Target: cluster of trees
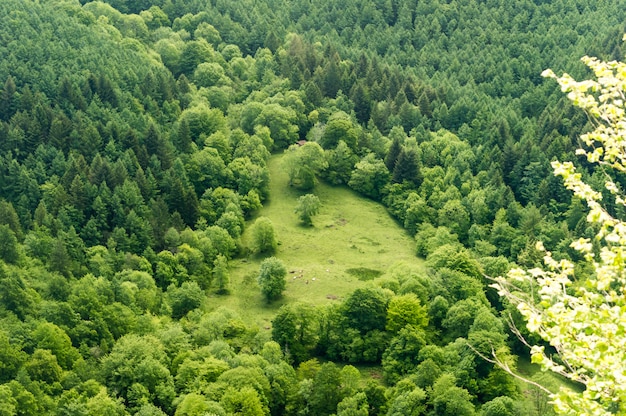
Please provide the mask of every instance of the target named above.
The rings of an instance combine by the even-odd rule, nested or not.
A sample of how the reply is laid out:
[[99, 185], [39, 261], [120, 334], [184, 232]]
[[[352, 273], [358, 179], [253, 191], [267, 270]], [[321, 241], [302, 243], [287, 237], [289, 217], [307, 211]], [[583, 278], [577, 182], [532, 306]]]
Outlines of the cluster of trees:
[[[461, 270], [440, 267], [434, 279], [416, 274], [409, 265], [398, 265], [370, 287], [357, 290], [341, 302], [326, 308], [292, 302], [280, 308], [272, 323], [272, 332], [250, 326], [226, 308], [208, 313], [201, 308], [205, 293], [193, 279], [161, 290], [151, 273], [146, 258], [126, 256], [113, 276], [88, 274], [73, 282], [40, 267], [1, 266], [0, 281], [3, 287], [2, 363], [3, 410], [8, 414], [53, 414], [76, 411], [86, 414], [200, 414], [209, 411], [219, 414], [301, 414], [304, 408], [314, 415], [382, 414], [424, 414], [472, 415], [479, 404], [485, 411], [501, 402], [511, 405], [518, 392], [516, 382], [499, 368], [482, 360], [467, 346], [466, 339], [485, 354], [495, 346], [501, 354], [510, 354], [505, 328], [485, 296], [480, 277]], [[271, 257], [263, 261], [258, 281], [269, 301], [278, 294], [286, 269], [278, 259]], [[384, 383], [364, 379], [353, 365], [320, 364], [317, 357], [350, 364], [381, 364]], [[105, 249], [90, 260], [103, 266], [111, 262]]]
[[[542, 399], [524, 409], [513, 403], [520, 393], [510, 377], [475, 355], [496, 350], [512, 364], [523, 349], [508, 335], [499, 315], [503, 310], [519, 315], [486, 287], [482, 275], [503, 275], [513, 263], [530, 268], [540, 263], [544, 254], [534, 246], [540, 239], [555, 257], [582, 260], [568, 245], [573, 235], [595, 236], [594, 226], [586, 224], [583, 204], [565, 192], [550, 172], [550, 159], [574, 160], [573, 138], [589, 127], [587, 119], [538, 76], [545, 66], [580, 73], [574, 57], [588, 53], [608, 58], [621, 56], [624, 9], [620, 3], [596, 4], [575, 0], [548, 2], [402, 1], [307, 1], [71, 0], [30, 1], [4, 0], [0, 6], [0, 254], [0, 408], [3, 414], [328, 414], [545, 414]], [[310, 225], [320, 203], [312, 193], [317, 180], [348, 187], [385, 205], [416, 240], [416, 254], [425, 258], [432, 272], [422, 276], [401, 265], [330, 308], [290, 303], [279, 310], [271, 332], [250, 327], [230, 311], [206, 312], [206, 293], [229, 294], [229, 260], [244, 253], [276, 254], [277, 242], [270, 220], [256, 218], [251, 247], [242, 247], [241, 234], [269, 194], [268, 155], [283, 151], [291, 185], [304, 193], [295, 210], [305, 225]], [[269, 257], [259, 270], [258, 283], [268, 302], [284, 290], [284, 265]], [[317, 362], [316, 357], [344, 363], [381, 365], [383, 381], [361, 380], [355, 367]], [[601, 173], [589, 173], [581, 166], [592, 186], [605, 183]], [[609, 200], [607, 212], [620, 216], [624, 208]]]

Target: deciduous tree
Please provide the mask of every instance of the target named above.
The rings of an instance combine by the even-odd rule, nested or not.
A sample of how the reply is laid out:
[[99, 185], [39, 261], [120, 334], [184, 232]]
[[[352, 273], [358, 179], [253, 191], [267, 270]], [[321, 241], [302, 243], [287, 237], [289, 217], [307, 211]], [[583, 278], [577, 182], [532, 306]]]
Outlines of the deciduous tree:
[[271, 257], [264, 260], [261, 264], [257, 281], [266, 300], [270, 302], [279, 298], [286, 287], [286, 282], [285, 277], [287, 273], [287, 270], [283, 262], [279, 259], [275, 257]]
[[230, 280], [230, 273], [228, 269], [228, 265], [226, 257], [220, 254], [217, 257], [215, 261], [214, 260], [213, 275], [214, 279], [217, 286], [217, 292], [220, 294], [228, 294], [230, 289], [229, 290]]
[[389, 182], [390, 174], [382, 160], [377, 158], [372, 152], [357, 163], [349, 181], [349, 186], [355, 190], [373, 199], [378, 200], [382, 197], [381, 193], [384, 186]]
[[278, 244], [274, 227], [270, 219], [266, 217], [259, 217], [255, 222], [251, 228], [252, 239], [250, 248], [255, 253], [273, 253], [277, 248]]
[[285, 166], [289, 176], [289, 184], [300, 190], [305, 191], [311, 190], [315, 186], [316, 177], [321, 171], [327, 168], [328, 164], [326, 161], [323, 149], [320, 145], [314, 142], [307, 142], [301, 146], [295, 145], [290, 146], [287, 150], [287, 154], [285, 158]]
[[297, 205], [295, 209], [295, 212], [303, 223], [308, 226], [312, 226], [312, 217], [318, 213], [321, 203], [318, 197], [312, 194], [306, 194], [299, 197], [297, 201]]
[[272, 322], [272, 338], [277, 341], [284, 350], [287, 355], [292, 357], [295, 363], [298, 364], [310, 358], [311, 353], [316, 346], [319, 336], [319, 322], [315, 314], [315, 308], [311, 305], [303, 303], [290, 303], [281, 307]]

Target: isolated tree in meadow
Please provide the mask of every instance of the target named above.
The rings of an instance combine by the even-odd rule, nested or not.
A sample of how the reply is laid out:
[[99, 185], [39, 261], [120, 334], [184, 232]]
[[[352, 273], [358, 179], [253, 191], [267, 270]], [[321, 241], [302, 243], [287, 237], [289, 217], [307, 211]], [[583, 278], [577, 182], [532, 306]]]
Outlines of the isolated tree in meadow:
[[278, 299], [282, 294], [286, 287], [286, 278], [287, 270], [283, 262], [279, 259], [275, 257], [271, 257], [264, 260], [261, 264], [257, 281], [263, 294], [268, 302]]
[[312, 194], [306, 194], [299, 197], [297, 201], [297, 205], [295, 211], [299, 218], [305, 225], [310, 226], [312, 225], [312, 217], [318, 213], [321, 203], [318, 197]]
[[566, 74], [559, 78], [549, 69], [543, 75], [557, 80], [572, 102], [586, 112], [595, 126], [594, 130], [580, 137], [586, 147], [577, 150], [577, 154], [586, 156], [588, 162], [598, 164], [604, 175], [605, 190], [595, 189], [585, 181], [572, 162], [552, 162], [553, 172], [563, 178], [566, 187], [587, 204], [589, 210], [587, 221], [598, 231], [594, 239], [580, 238], [571, 244], [590, 267], [576, 267], [571, 260], [555, 258], [538, 243], [537, 248], [544, 253], [545, 269], [514, 269], [505, 277], [497, 278], [494, 286], [500, 294], [517, 307], [526, 321], [528, 329], [550, 344], [557, 356], [553, 356], [545, 346], [531, 346], [532, 361], [586, 387], [581, 393], [562, 385], [558, 392], [549, 394], [557, 413], [569, 415], [605, 415], [626, 413], [626, 318], [626, 279], [624, 275], [626, 243], [626, 222], [610, 213], [602, 200], [611, 195], [617, 207], [626, 205], [625, 196], [616, 178], [626, 172], [626, 117], [625, 112], [626, 64], [619, 62], [602, 62], [594, 58], [584, 57], [583, 62], [592, 69], [597, 80], [576, 81]]
[[219, 254], [214, 262], [213, 275], [215, 282], [217, 286], [217, 292], [220, 294], [229, 294], [230, 274], [228, 268], [227, 258], [221, 254]]
[[270, 219], [266, 217], [259, 217], [255, 222], [251, 228], [252, 240], [250, 249], [255, 253], [273, 253], [276, 249], [278, 244], [274, 227]]

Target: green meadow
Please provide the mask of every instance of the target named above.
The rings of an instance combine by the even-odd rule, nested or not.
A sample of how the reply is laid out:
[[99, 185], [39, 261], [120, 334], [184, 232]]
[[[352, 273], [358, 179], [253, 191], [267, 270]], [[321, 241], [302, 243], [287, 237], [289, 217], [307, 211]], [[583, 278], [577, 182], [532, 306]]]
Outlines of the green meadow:
[[[357, 288], [369, 284], [371, 280], [383, 275], [393, 264], [404, 263], [413, 268], [423, 269], [423, 262], [414, 255], [415, 242], [390, 216], [382, 205], [358, 195], [348, 188], [331, 186], [322, 182], [317, 183], [312, 192], [320, 198], [322, 205], [318, 214], [314, 216], [312, 227], [302, 225], [294, 212], [297, 199], [302, 193], [288, 186], [288, 176], [282, 166], [283, 154], [272, 155], [268, 163], [271, 177], [270, 197], [257, 215], [269, 218], [273, 224], [279, 241], [278, 250], [273, 254], [284, 262], [288, 270], [287, 287], [280, 300], [267, 304], [261, 295], [256, 282], [256, 277], [261, 261], [266, 257], [253, 255], [230, 262], [231, 284], [231, 295], [210, 297], [208, 307], [212, 309], [223, 306], [238, 312], [243, 319], [263, 327], [268, 327], [273, 316], [278, 308], [286, 302], [303, 301], [319, 304], [336, 302]], [[250, 236], [249, 231], [252, 218], [242, 238], [242, 244], [247, 247]]]

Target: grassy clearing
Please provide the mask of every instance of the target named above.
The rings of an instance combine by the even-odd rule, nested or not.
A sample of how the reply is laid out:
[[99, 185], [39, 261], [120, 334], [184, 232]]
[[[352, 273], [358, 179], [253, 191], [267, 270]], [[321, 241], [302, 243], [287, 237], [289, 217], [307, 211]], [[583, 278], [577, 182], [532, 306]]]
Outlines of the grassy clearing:
[[[312, 228], [302, 225], [294, 212], [297, 198], [302, 194], [288, 186], [288, 176], [282, 168], [282, 155], [273, 155], [269, 162], [271, 181], [270, 199], [258, 215], [267, 217], [272, 221], [278, 237], [279, 245], [275, 256], [284, 261], [289, 272], [287, 276], [287, 288], [282, 299], [267, 306], [256, 284], [256, 275], [263, 257], [255, 256], [236, 260], [231, 263], [231, 295], [210, 297], [209, 309], [225, 306], [239, 313], [246, 322], [255, 323], [261, 327], [268, 327], [276, 311], [282, 304], [299, 300], [320, 304], [336, 302], [356, 288], [369, 284], [365, 281], [382, 275], [389, 267], [399, 262], [405, 262], [423, 268], [423, 262], [414, 255], [414, 240], [391, 218], [382, 205], [361, 197], [346, 187], [332, 187], [323, 183], [317, 184], [313, 192], [320, 198], [322, 205], [318, 215], [314, 216]], [[247, 245], [249, 236], [247, 232], [242, 237], [243, 244]]]

